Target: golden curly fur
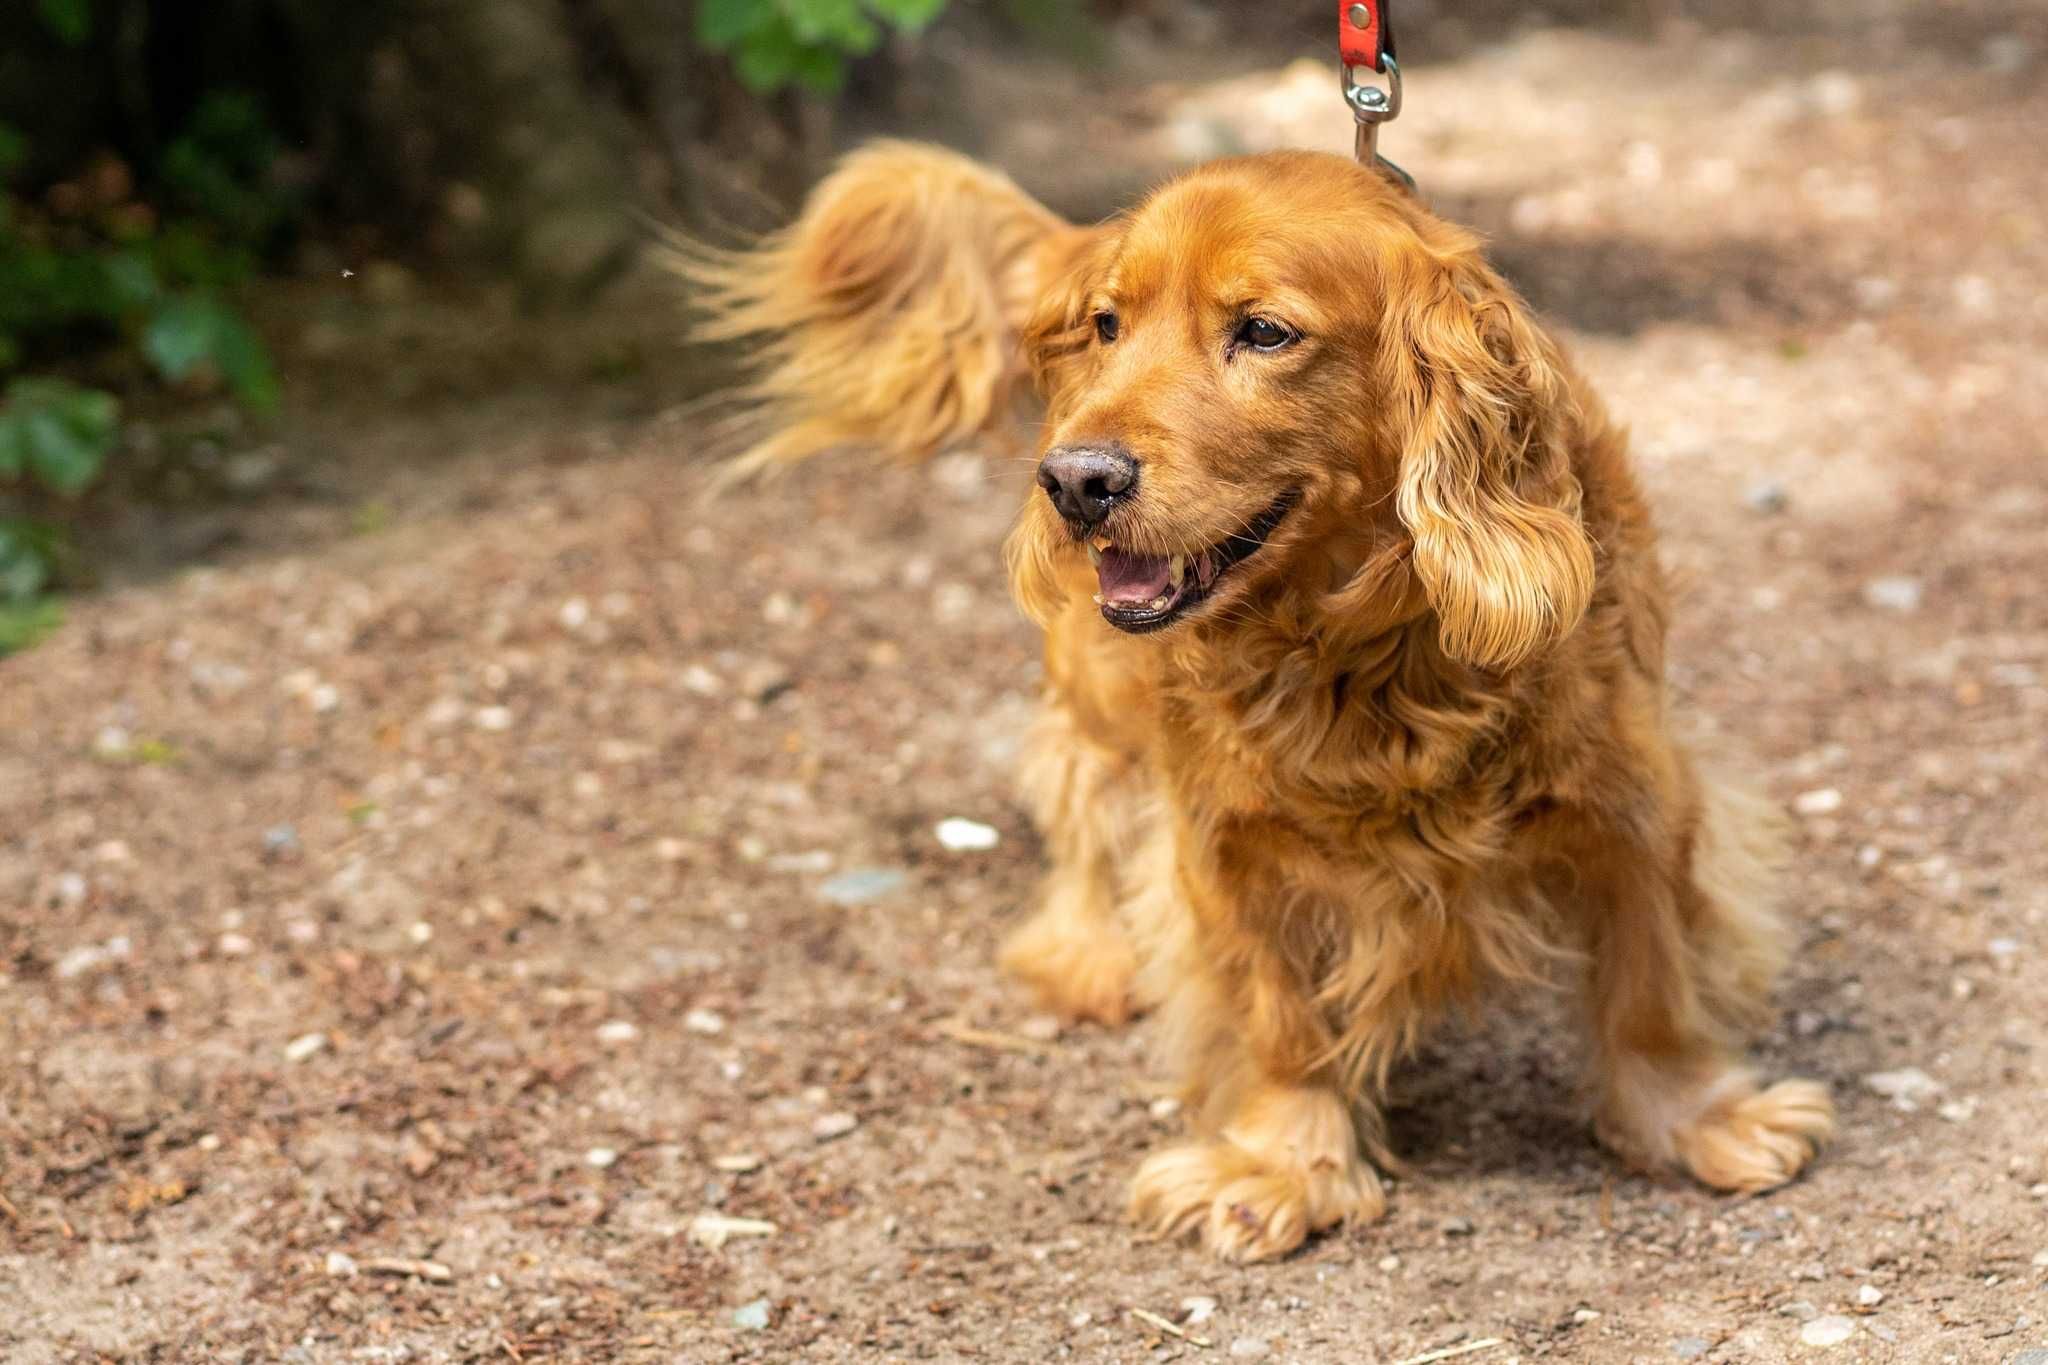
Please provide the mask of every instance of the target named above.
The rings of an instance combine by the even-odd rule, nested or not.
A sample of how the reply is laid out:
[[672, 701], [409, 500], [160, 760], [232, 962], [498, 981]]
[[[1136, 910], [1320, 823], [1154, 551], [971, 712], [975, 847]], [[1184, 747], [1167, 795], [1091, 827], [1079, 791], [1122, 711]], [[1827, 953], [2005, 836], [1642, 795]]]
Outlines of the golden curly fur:
[[[820, 187], [798, 222], [754, 252], [686, 260], [711, 312], [706, 337], [763, 334], [753, 468], [856, 442], [914, 459], [988, 429], [1027, 368], [1047, 401], [1044, 451], [1117, 451], [1137, 480], [1098, 521], [1080, 523], [1034, 494], [1007, 544], [1016, 599], [1046, 633], [1047, 697], [1023, 776], [1053, 859], [1040, 907], [1006, 943], [1003, 964], [1061, 1013], [1111, 1022], [1156, 1007], [1181, 1071], [1195, 1133], [1141, 1164], [1131, 1199], [1139, 1223], [1240, 1259], [1282, 1255], [1315, 1230], [1381, 1213], [1379, 1096], [1391, 1068], [1439, 1017], [1502, 982], [1579, 979], [1597, 1134], [1634, 1163], [1681, 1167], [1713, 1187], [1752, 1192], [1792, 1179], [1833, 1129], [1827, 1092], [1808, 1080], [1761, 1085], [1739, 1054], [1784, 949], [1766, 887], [1772, 819], [1760, 804], [1708, 778], [1675, 734], [1662, 675], [1668, 595], [1622, 432], [1469, 235], [1351, 161], [1297, 152], [1217, 162], [1179, 177], [1106, 226], [1069, 227], [994, 173], [938, 149], [893, 143], [856, 155]], [[1113, 579], [1162, 575], [1157, 600], [1136, 606], [1114, 595]], [[1090, 568], [1091, 543], [1122, 567]]]

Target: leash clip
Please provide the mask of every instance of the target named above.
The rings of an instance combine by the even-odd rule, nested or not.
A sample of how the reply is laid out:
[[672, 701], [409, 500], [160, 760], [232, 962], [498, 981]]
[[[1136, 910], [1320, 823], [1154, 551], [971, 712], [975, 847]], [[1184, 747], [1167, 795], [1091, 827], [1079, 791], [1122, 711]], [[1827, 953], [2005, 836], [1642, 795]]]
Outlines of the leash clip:
[[1354, 154], [1360, 164], [1376, 170], [1401, 184], [1412, 193], [1416, 191], [1415, 181], [1407, 172], [1377, 152], [1379, 126], [1398, 117], [1402, 104], [1402, 83], [1398, 65], [1390, 54], [1382, 58], [1387, 83], [1384, 88], [1359, 78], [1357, 68], [1347, 64], [1341, 65], [1342, 93], [1356, 123]]

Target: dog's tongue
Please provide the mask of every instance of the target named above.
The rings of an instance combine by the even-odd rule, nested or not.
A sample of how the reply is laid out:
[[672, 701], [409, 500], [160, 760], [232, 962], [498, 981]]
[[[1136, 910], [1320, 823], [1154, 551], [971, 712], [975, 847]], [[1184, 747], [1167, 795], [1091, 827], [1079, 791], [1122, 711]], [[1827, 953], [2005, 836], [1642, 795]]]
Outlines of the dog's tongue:
[[1146, 604], [1170, 592], [1170, 566], [1167, 557], [1137, 555], [1112, 546], [1103, 550], [1097, 567], [1101, 597], [1106, 604]]

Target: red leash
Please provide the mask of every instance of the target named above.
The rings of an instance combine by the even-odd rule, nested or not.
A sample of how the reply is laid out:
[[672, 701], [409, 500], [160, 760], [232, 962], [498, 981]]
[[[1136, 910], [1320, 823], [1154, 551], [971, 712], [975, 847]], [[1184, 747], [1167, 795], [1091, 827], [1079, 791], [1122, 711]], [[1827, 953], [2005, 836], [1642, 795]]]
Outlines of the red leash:
[[[1339, 0], [1338, 11], [1342, 90], [1357, 126], [1355, 154], [1360, 163], [1379, 170], [1412, 191], [1416, 184], [1406, 172], [1377, 154], [1378, 126], [1399, 116], [1403, 84], [1395, 57], [1389, 10], [1391, 0]], [[1386, 77], [1385, 88], [1360, 78], [1359, 73], [1368, 71]]]

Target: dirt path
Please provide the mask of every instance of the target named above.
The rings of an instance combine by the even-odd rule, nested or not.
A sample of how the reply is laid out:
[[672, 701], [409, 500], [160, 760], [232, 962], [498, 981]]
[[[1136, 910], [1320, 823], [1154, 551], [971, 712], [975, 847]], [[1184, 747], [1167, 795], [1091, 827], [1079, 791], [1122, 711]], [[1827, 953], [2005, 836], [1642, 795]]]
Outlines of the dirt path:
[[[1833, 1082], [1846, 1136], [1807, 1181], [1746, 1203], [1624, 1173], [1574, 1117], [1572, 1049], [1542, 1002], [1436, 1046], [1397, 1083], [1396, 1141], [1412, 1162], [1386, 1221], [1251, 1270], [1133, 1239], [1120, 1220], [1123, 1180], [1142, 1150], [1175, 1130], [1136, 1032], [1054, 1031], [992, 973], [990, 947], [1030, 893], [1039, 855], [1007, 780], [1037, 676], [1032, 635], [1008, 607], [995, 552], [1023, 466], [965, 455], [920, 477], [840, 462], [704, 509], [691, 420], [608, 423], [523, 410], [430, 471], [380, 475], [391, 522], [290, 505], [248, 514], [240, 554], [78, 603], [61, 635], [0, 669], [0, 1356], [41, 1360], [1383, 1360], [1500, 1337], [1463, 1360], [2048, 1361], [2048, 500], [2040, 432], [2048, 428], [2047, 27], [2037, 11], [1977, 6], [1857, 32], [1536, 34], [1416, 68], [1388, 147], [1448, 210], [1482, 225], [1633, 427], [1683, 577], [1674, 686], [1803, 815], [1794, 893], [1804, 945], [1761, 1060]], [[1104, 186], [1170, 158], [1295, 140], [1341, 144], [1327, 71], [1273, 72], [1109, 101]], [[991, 149], [1043, 184], [1077, 132], [1040, 89]], [[947, 853], [931, 831], [949, 815], [995, 826], [994, 851]], [[708, 1210], [775, 1226], [711, 1249], [686, 1232]], [[395, 418], [360, 441], [399, 454], [442, 433]], [[438, 1262], [446, 1281], [378, 1272], [377, 1257]], [[1926, 1083], [1888, 1101], [1866, 1078], [1912, 1068]], [[1195, 1297], [1214, 1313], [1169, 1335], [1131, 1310], [1182, 1320]], [[1854, 1332], [1836, 1347], [1803, 1344], [1833, 1314]]]

